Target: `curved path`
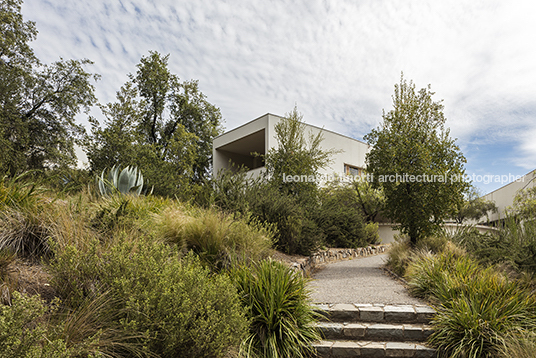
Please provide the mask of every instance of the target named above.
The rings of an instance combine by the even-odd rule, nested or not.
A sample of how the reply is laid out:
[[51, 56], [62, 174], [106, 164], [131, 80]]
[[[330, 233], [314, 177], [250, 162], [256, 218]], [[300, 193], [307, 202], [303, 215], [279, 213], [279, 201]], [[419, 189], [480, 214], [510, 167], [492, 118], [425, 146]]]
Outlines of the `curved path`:
[[387, 258], [387, 254], [378, 255], [327, 264], [324, 268], [312, 276], [313, 280], [310, 282], [311, 296], [314, 303], [328, 303], [332, 304], [339, 303], [368, 304], [424, 304], [425, 302], [410, 296], [404, 286], [398, 281], [391, 277], [381, 268]]

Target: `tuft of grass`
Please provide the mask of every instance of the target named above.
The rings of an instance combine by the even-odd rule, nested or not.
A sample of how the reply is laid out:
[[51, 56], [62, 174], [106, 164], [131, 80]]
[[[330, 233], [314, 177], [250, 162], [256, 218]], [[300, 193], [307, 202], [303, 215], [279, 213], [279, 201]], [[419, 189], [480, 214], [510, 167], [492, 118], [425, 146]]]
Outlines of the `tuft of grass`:
[[239, 268], [232, 271], [231, 276], [235, 282], [243, 305], [248, 311], [248, 315], [251, 321], [249, 337], [242, 343], [242, 352], [249, 357], [279, 358], [284, 357], [304, 357], [314, 353], [310, 343], [321, 339], [320, 333], [314, 324], [319, 317], [310, 304], [309, 292], [306, 286], [306, 279], [280, 262], [266, 260], [252, 266]]
[[536, 332], [530, 332], [516, 333], [514, 332], [504, 337], [502, 346], [499, 348], [498, 357], [503, 358], [534, 358], [536, 350]]
[[250, 262], [266, 258], [271, 252], [273, 232], [271, 228], [255, 220], [250, 220], [248, 224], [245, 219], [234, 219], [229, 215], [221, 213], [213, 209], [198, 209], [175, 206], [167, 209], [155, 217], [157, 237], [162, 238], [165, 242], [175, 244], [182, 250], [191, 250], [198, 254], [202, 260], [217, 268], [227, 268], [234, 264], [242, 262]]
[[484, 268], [475, 260], [454, 250], [446, 250], [436, 255], [426, 253], [415, 259], [408, 267], [407, 276], [410, 289], [415, 295], [433, 299], [437, 304], [437, 313], [433, 321], [434, 332], [428, 340], [437, 348], [440, 357], [466, 358], [495, 357], [503, 338], [513, 332], [528, 332], [536, 329], [536, 298], [528, 287], [521, 282], [509, 279], [494, 267]]

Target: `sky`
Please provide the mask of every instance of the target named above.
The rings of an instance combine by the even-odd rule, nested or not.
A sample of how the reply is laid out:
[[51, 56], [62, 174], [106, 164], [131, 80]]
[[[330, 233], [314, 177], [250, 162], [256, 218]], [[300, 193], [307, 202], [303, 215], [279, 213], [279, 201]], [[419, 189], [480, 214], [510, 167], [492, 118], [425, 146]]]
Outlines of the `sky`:
[[[297, 105], [306, 123], [322, 127], [360, 140], [382, 122], [382, 112], [392, 110], [392, 95], [402, 73], [419, 88], [431, 85], [435, 101], [443, 100], [446, 123], [467, 159], [466, 170], [482, 193], [487, 193], [536, 168], [536, 3], [532, 0], [446, 0], [440, 1], [418, 0], [300, 0], [160, 0], [156, 1], [140, 0], [25, 0], [22, 11], [24, 18], [35, 22], [39, 33], [32, 45], [37, 56], [45, 64], [60, 59], [90, 59], [95, 63], [86, 69], [103, 77], [95, 85], [99, 103], [113, 102], [117, 91], [135, 71], [141, 57], [155, 51], [169, 55], [169, 69], [183, 80], [196, 79], [210, 102], [221, 109], [227, 131], [267, 113], [285, 115]], [[92, 113], [98, 118], [103, 118], [96, 108]], [[87, 119], [81, 116], [78, 121], [87, 125]]]

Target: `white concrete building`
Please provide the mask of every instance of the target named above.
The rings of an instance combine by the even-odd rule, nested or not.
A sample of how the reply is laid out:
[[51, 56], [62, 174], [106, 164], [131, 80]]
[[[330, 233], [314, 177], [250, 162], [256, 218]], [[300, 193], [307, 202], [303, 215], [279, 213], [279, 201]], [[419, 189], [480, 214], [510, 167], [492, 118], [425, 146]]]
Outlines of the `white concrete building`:
[[489, 216], [490, 223], [496, 223], [505, 217], [505, 210], [509, 207], [513, 205], [513, 202], [516, 195], [520, 190], [531, 188], [536, 186], [536, 171], [532, 171], [518, 179], [484, 196], [483, 199], [495, 202], [498, 209], [498, 213], [490, 213]]
[[[274, 148], [278, 146], [274, 127], [283, 117], [268, 113], [243, 125], [229, 131], [213, 139], [213, 172], [215, 176], [222, 169], [230, 168], [232, 162], [238, 166], [243, 165], [249, 168], [251, 175], [256, 176], [265, 168], [262, 158], [253, 153], [266, 154], [270, 148]], [[337, 133], [314, 126], [306, 124], [306, 130], [315, 135], [321, 131], [323, 138], [322, 147], [327, 150], [332, 149], [341, 150], [339, 154], [334, 154], [331, 165], [318, 174], [323, 175], [340, 175], [349, 174], [353, 175], [360, 174], [365, 166], [365, 156], [371, 146], [363, 142]]]

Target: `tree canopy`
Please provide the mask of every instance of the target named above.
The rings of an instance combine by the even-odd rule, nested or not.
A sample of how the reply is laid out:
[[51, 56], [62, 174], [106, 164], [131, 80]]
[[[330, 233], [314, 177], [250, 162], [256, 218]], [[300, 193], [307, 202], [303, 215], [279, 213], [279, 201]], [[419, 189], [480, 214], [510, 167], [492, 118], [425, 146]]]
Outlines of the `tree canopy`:
[[367, 171], [371, 174], [373, 187], [383, 187], [386, 200], [385, 215], [399, 225], [400, 230], [409, 236], [412, 244], [434, 232], [463, 199], [463, 195], [468, 185], [463, 179], [465, 173], [464, 164], [466, 160], [445, 126], [446, 119], [443, 113], [442, 101], [434, 103], [430, 86], [417, 91], [412, 81], [408, 82], [402, 77], [400, 83], [395, 85], [392, 110], [383, 114], [383, 121], [378, 128], [372, 130], [365, 138], [373, 147], [366, 157]]
[[191, 184], [198, 184], [210, 176], [212, 160], [212, 139], [222, 132], [222, 118], [219, 109], [208, 102], [205, 95], [200, 92], [197, 81], [180, 81], [178, 77], [170, 72], [168, 65], [169, 55], [164, 56], [156, 52], [150, 52], [148, 56], [142, 57], [137, 67], [137, 73], [129, 75], [130, 79], [117, 93], [117, 101], [100, 107], [106, 118], [102, 126], [95, 118], [91, 119], [92, 129], [91, 134], [86, 138], [85, 147], [92, 171], [97, 173], [113, 165], [134, 165], [139, 167], [147, 180], [148, 185], [153, 186], [156, 194], [167, 196], [179, 195], [191, 189]]
[[2, 0], [0, 5], [0, 143], [2, 150], [0, 157], [0, 170], [11, 175], [27, 170], [48, 168], [75, 164], [74, 144], [84, 133], [84, 128], [76, 123], [75, 117], [82, 110], [87, 111], [96, 101], [92, 80], [97, 80], [98, 76], [85, 71], [84, 67], [92, 62], [88, 60], [59, 60], [49, 65], [41, 63], [35, 55], [29, 43], [37, 37], [35, 23], [23, 20], [21, 9], [22, 0]]

